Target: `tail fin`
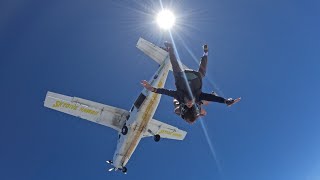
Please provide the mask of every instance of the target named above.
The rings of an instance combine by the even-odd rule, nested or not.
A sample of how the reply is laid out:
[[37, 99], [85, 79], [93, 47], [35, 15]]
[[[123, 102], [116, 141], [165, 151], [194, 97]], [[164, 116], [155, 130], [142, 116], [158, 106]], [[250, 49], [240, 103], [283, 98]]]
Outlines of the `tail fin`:
[[[161, 65], [166, 58], [168, 58], [169, 54], [167, 51], [162, 48], [157, 46], [146, 40], [140, 37], [136, 45], [137, 48], [139, 49], [155, 61], [159, 64]], [[182, 65], [184, 69], [189, 69], [183, 63]], [[172, 70], [171, 66], [170, 69], [171, 70]]]
[[161, 65], [162, 63], [168, 56], [169, 55], [168, 52], [161, 48], [144, 39], [140, 37], [137, 43], [136, 47], [142, 51], [143, 52], [150, 57], [159, 64]]

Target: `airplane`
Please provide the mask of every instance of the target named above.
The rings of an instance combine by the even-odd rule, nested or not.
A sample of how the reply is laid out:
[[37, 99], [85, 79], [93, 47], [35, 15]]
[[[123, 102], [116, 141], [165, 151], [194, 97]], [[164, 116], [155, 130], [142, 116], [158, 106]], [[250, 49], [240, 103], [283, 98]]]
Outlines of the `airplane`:
[[[45, 107], [84, 119], [89, 121], [115, 129], [118, 133], [118, 137], [116, 149], [112, 160], [105, 161], [113, 166], [109, 171], [121, 171], [125, 174], [127, 173], [127, 169], [126, 165], [133, 153], [142, 138], [152, 136], [157, 143], [161, 138], [165, 138], [177, 140], [183, 140], [188, 133], [175, 127], [152, 118], [160, 102], [161, 94], [157, 94], [147, 90], [144, 88], [133, 104], [129, 111], [119, 108], [110, 106], [76, 97], [72, 97], [48, 91], [45, 98], [44, 105]], [[155, 45], [140, 37], [135, 47], [139, 49], [160, 65], [158, 69], [149, 81], [152, 86], [160, 88], [164, 87], [169, 71], [172, 70], [171, 64], [169, 58], [168, 52], [162, 48]]]

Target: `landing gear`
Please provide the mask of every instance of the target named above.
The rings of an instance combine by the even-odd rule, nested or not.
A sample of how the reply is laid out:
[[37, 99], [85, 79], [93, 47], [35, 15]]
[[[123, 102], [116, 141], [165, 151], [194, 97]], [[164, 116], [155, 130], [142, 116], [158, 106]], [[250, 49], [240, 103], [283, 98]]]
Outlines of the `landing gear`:
[[124, 167], [123, 166], [122, 171], [125, 175], [127, 173], [127, 169], [128, 168]]
[[128, 131], [128, 128], [125, 124], [122, 128], [121, 133], [124, 135], [126, 135]]
[[159, 142], [161, 138], [159, 134], [155, 134], [157, 135], [154, 135], [154, 140], [155, 142]]
[[[118, 170], [125, 174], [127, 174], [127, 168], [125, 167], [119, 168], [113, 167], [107, 170], [110, 172], [113, 171], [117, 171]], [[109, 164], [112, 164], [113, 166], [113, 162], [114, 161], [110, 160], [105, 161]]]

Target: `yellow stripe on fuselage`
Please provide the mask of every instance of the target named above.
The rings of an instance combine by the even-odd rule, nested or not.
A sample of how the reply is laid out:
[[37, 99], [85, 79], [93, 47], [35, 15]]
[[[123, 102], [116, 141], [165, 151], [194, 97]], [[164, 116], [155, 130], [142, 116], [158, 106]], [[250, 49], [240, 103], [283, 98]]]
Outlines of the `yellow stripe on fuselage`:
[[[137, 132], [134, 137], [130, 146], [125, 154], [122, 159], [122, 165], [124, 162], [126, 157], [128, 157], [131, 155], [137, 144], [140, 136], [142, 132], [149, 122], [148, 120], [152, 119], [151, 118], [151, 116], [150, 111], [154, 108], [153, 106], [155, 105], [154, 102], [159, 95], [160, 94], [154, 93], [152, 96], [150, 101], [146, 108], [146, 109], [143, 115], [142, 116], [142, 121], [137, 131]], [[168, 73], [169, 72], [165, 72], [161, 78], [157, 86], [158, 87], [163, 87], [163, 82]]]

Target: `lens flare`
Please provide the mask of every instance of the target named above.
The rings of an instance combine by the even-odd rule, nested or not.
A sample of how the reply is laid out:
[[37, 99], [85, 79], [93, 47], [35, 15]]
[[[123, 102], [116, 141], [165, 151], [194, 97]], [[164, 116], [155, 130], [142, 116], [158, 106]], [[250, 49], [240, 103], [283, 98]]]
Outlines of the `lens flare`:
[[157, 22], [160, 28], [167, 30], [171, 29], [173, 26], [175, 22], [175, 17], [173, 13], [169, 10], [165, 9], [158, 13], [157, 18]]

